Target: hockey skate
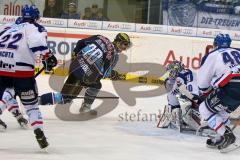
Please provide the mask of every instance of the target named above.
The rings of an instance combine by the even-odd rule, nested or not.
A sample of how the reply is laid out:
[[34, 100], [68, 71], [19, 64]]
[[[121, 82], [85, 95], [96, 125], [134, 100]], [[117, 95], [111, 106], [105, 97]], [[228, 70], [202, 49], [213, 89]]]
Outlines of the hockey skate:
[[91, 105], [83, 102], [79, 111], [81, 113], [89, 113], [91, 115], [96, 116], [97, 115], [97, 111], [92, 109], [91, 110]]
[[18, 119], [17, 117], [17, 120], [21, 128], [27, 129], [28, 127], [28, 120], [26, 119], [21, 115]]
[[19, 124], [21, 128], [27, 129], [28, 127], [28, 120], [23, 117], [23, 116], [19, 111], [19, 110], [14, 111], [16, 112], [12, 112], [12, 113], [17, 120], [17, 121]]
[[7, 128], [7, 124], [6, 126], [5, 122], [3, 122], [0, 118], [0, 131], [5, 131]]
[[217, 138], [212, 137], [212, 138], [207, 139], [206, 144], [206, 145], [208, 148], [212, 148], [213, 149], [218, 148], [218, 146], [222, 143], [223, 139], [223, 137], [221, 136]]
[[226, 130], [223, 136], [223, 140], [222, 140], [220, 145], [218, 145], [218, 148], [221, 153], [226, 153], [234, 150], [240, 148], [240, 144], [236, 142], [236, 138], [231, 129], [227, 126], [226, 125]]
[[48, 143], [46, 138], [43, 132], [39, 127], [38, 129], [34, 130], [35, 136], [36, 134], [36, 139], [41, 149], [43, 149], [47, 147], [48, 145], [49, 147], [49, 143]]

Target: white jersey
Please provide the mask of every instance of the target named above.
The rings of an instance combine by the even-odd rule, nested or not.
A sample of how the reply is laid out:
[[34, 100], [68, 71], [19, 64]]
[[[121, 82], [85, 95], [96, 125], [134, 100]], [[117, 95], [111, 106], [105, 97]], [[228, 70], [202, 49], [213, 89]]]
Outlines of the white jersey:
[[174, 84], [175, 88], [176, 88], [181, 85], [185, 85], [187, 90], [192, 94], [198, 96], [199, 96], [199, 91], [197, 83], [197, 78], [196, 74], [191, 71], [192, 70], [186, 69], [182, 71], [181, 71], [176, 79], [175, 86]]
[[239, 77], [240, 75], [239, 73], [240, 69], [240, 52], [238, 49], [230, 48], [222, 48], [213, 51], [204, 57], [201, 64], [198, 75], [198, 83], [199, 89], [203, 92], [207, 93], [209, 91], [213, 88], [223, 87], [225, 85], [234, 77]]
[[178, 99], [177, 99], [176, 95], [178, 94], [179, 90], [178, 91], [178, 86], [183, 85], [186, 87], [187, 91], [189, 91], [192, 95], [199, 96], [199, 90], [197, 85], [197, 81], [196, 74], [191, 71], [192, 70], [186, 69], [182, 71], [178, 74], [178, 76], [175, 81], [173, 85], [173, 86], [172, 90], [168, 93], [168, 101], [169, 105], [174, 106], [179, 105]]
[[4, 76], [17, 77], [33, 77], [34, 75], [35, 58], [36, 54], [45, 54], [49, 51], [47, 45], [47, 33], [44, 27], [38, 24], [31, 24], [27, 22], [25, 23], [0, 26], [0, 75]]

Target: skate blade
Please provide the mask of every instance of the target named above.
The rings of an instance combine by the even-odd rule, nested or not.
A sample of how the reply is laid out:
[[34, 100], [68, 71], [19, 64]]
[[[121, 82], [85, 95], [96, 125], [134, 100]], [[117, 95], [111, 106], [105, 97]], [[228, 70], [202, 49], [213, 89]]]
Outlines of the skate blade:
[[240, 148], [240, 144], [238, 143], [234, 143], [230, 145], [226, 148], [218, 150], [221, 152], [219, 153], [226, 153], [236, 150]]

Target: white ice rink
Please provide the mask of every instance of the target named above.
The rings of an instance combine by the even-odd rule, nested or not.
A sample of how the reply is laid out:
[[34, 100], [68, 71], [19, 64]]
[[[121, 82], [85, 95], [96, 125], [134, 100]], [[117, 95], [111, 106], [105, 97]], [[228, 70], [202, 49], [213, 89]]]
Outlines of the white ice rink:
[[[240, 150], [226, 154], [222, 154], [215, 150], [209, 149], [205, 147], [205, 142], [206, 138], [188, 134], [180, 134], [173, 130], [160, 129], [156, 128], [156, 121], [139, 121], [133, 118], [132, 121], [120, 118], [118, 114], [135, 113], [141, 109], [142, 117], [144, 113], [158, 113], [158, 110], [162, 108], [165, 102], [165, 96], [159, 97], [137, 99], [135, 107], [130, 107], [120, 100], [117, 108], [110, 113], [97, 119], [82, 122], [78, 121], [74, 122], [70, 122], [58, 120], [54, 114], [52, 106], [41, 106], [45, 120], [45, 132], [50, 144], [47, 152], [40, 150], [31, 129], [26, 130], [20, 129], [18, 125], [11, 115], [6, 112], [1, 118], [7, 123], [8, 127], [7, 132], [0, 132], [0, 160], [198, 160], [202, 159], [213, 160], [239, 160], [239, 156]], [[116, 94], [109, 83], [104, 81], [103, 90], [109, 90]], [[72, 112], [76, 112], [82, 101], [78, 100], [74, 102]], [[40, 93], [44, 93], [48, 88], [44, 85], [40, 88]], [[240, 130], [238, 127], [235, 131], [236, 135], [239, 136]], [[147, 87], [141, 88], [138, 90], [148, 90], [152, 88]]]

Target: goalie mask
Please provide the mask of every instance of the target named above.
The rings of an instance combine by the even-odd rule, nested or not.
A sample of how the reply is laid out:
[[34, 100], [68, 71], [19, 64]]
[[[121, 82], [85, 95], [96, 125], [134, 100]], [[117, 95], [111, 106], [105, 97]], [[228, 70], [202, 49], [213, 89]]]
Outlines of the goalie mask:
[[180, 72], [184, 69], [184, 65], [179, 61], [174, 61], [173, 63], [168, 65], [167, 68], [168, 73], [169, 71], [169, 78], [176, 79], [177, 75], [178, 77], [179, 72]]

